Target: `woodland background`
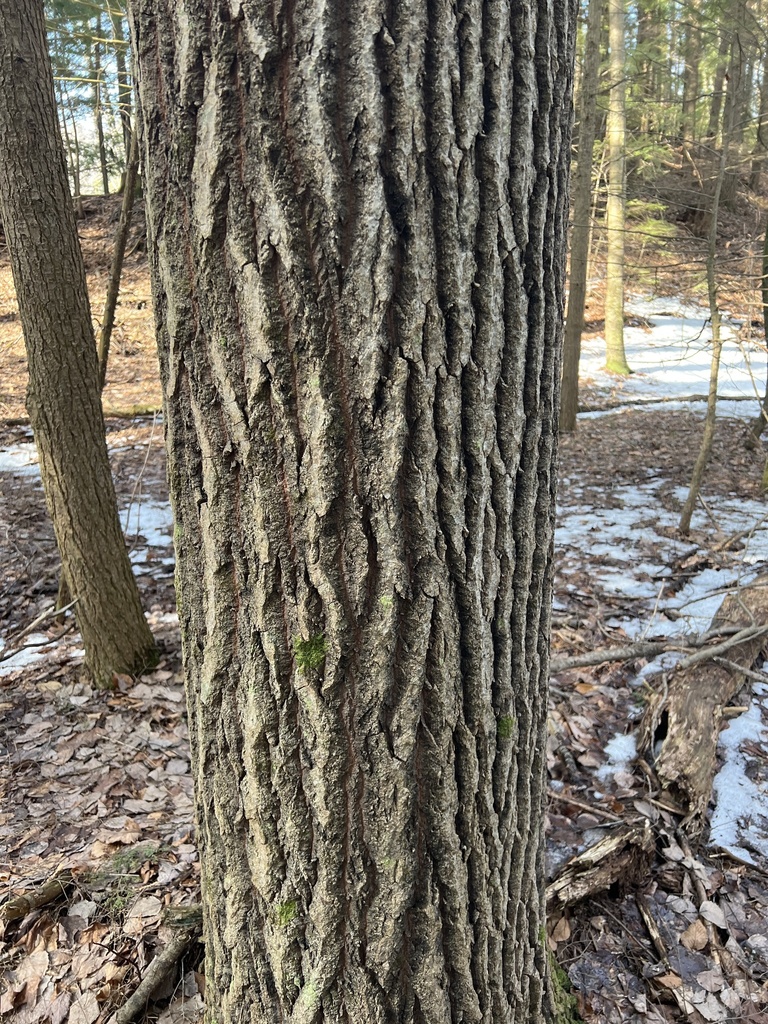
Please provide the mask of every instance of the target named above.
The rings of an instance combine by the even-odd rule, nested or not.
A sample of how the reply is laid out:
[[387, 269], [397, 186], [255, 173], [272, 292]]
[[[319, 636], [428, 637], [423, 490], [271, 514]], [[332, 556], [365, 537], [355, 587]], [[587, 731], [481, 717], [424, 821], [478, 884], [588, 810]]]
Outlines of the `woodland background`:
[[[554, 621], [550, 743], [549, 871], [550, 945], [562, 973], [564, 1012], [591, 1021], [768, 1020], [768, 816], [768, 761], [762, 728], [768, 720], [768, 678], [763, 671], [763, 498], [764, 290], [768, 212], [768, 13], [763, 0], [591, 2], [580, 12], [573, 189], [586, 185], [586, 217], [573, 211], [574, 250], [580, 226], [586, 272], [585, 310], [569, 306], [568, 344], [607, 354], [610, 372], [583, 373], [578, 388], [581, 416], [561, 440], [561, 523]], [[58, 560], [41, 493], [24, 405], [27, 365], [6, 248], [0, 239], [0, 615], [4, 637], [0, 666], [0, 787], [0, 883], [4, 891], [0, 945], [0, 1016], [18, 1022], [159, 1019], [164, 1023], [199, 1019], [205, 987], [195, 929], [198, 884], [188, 752], [173, 589], [172, 529], [164, 477], [161, 410], [141, 196], [139, 192], [124, 262], [104, 398], [113, 471], [135, 572], [163, 660], [137, 683], [118, 677], [110, 693], [94, 691], [80, 673], [80, 645], [70, 623], [47, 616], [57, 593]], [[46, 4], [59, 114], [97, 330], [101, 325], [130, 150], [134, 110], [125, 11], [119, 0]], [[637, 398], [623, 341], [626, 328], [652, 336], [662, 311], [683, 319], [685, 311], [702, 324], [697, 352], [718, 353], [717, 321], [727, 324], [727, 342], [760, 371], [741, 395], [743, 408], [718, 417], [691, 526], [680, 531], [679, 519], [718, 387], [684, 386], [674, 400]], [[709, 816], [732, 799], [737, 828], [729, 843], [713, 842]], [[713, 780], [733, 749], [741, 759], [742, 775], [713, 795]], [[685, 595], [698, 585], [715, 623], [687, 618]], [[148, 969], [162, 949], [175, 952], [155, 984]], [[733, 637], [734, 609], [748, 612], [753, 631]], [[747, 719], [724, 745], [720, 727]], [[673, 352], [683, 369], [692, 343]]]

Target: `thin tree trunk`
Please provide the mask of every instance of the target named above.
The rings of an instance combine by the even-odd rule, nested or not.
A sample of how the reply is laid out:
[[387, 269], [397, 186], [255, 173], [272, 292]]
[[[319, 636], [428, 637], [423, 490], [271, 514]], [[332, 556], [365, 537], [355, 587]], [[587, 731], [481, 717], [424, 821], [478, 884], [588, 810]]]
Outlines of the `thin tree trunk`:
[[[763, 317], [764, 338], [768, 341], [768, 219], [767, 217], [764, 232], [764, 239], [761, 268], [761, 298]], [[748, 434], [748, 447], [752, 448], [761, 437], [768, 422], [768, 380], [767, 382], [760, 412], [751, 422]]]
[[136, 671], [156, 659], [155, 647], [143, 614], [120, 526], [106, 448], [98, 385], [98, 366], [85, 277], [57, 122], [51, 70], [47, 55], [44, 14], [42, 0], [4, 0], [0, 5], [0, 91], [0, 200], [28, 356], [29, 374], [27, 406], [37, 445], [44, 489], [66, 575], [76, 599], [75, 613], [82, 635], [87, 665], [97, 685], [109, 685], [114, 674]]
[[288, 5], [136, 2], [131, 4], [143, 128], [145, 189], [177, 551], [179, 597], [202, 862], [207, 1001], [217, 1021], [347, 1024], [539, 1024], [544, 1015], [546, 958], [541, 882], [549, 605], [570, 113], [572, 11], [558, 0], [522, 6], [444, 0]]
[[[80, 170], [80, 151], [76, 125], [72, 108], [71, 99], [68, 92], [60, 84], [59, 88], [62, 114], [62, 124], [67, 145], [74, 191], [74, 199], [75, 210], [78, 218], [82, 218], [84, 214], [81, 189]], [[73, 141], [71, 141], [67, 127], [67, 112], [68, 110], [72, 123]]]
[[[120, 217], [116, 233], [109, 281], [98, 344], [98, 359], [99, 391], [102, 392], [105, 386], [111, 339], [120, 287], [125, 251], [131, 223], [139, 168], [139, 153], [137, 134], [132, 133], [132, 147], [126, 169]], [[56, 609], [65, 609], [73, 598], [63, 567], [60, 575], [56, 601]]]
[[625, 237], [626, 158], [625, 141], [625, 19], [624, 0], [607, 0], [608, 6], [610, 49], [610, 73], [611, 79], [607, 131], [609, 155], [607, 206], [606, 212], [607, 256], [605, 314], [606, 370], [626, 376], [631, 372], [626, 358], [624, 346], [624, 259]]
[[718, 141], [718, 133], [720, 126], [728, 63], [727, 59], [730, 46], [731, 34], [723, 27], [718, 52], [718, 60], [714, 80], [706, 138], [714, 142]]
[[596, 105], [600, 59], [599, 44], [602, 19], [602, 0], [590, 0], [589, 5], [579, 119], [579, 155], [572, 186], [573, 225], [571, 235], [571, 244], [568, 307], [565, 330], [560, 415], [560, 431], [567, 432], [575, 431], [578, 406], [578, 378], [589, 263], [593, 153], [596, 130]]
[[102, 84], [101, 80], [102, 70], [100, 37], [102, 33], [101, 13], [99, 13], [96, 26], [96, 37], [91, 44], [91, 73], [93, 90], [94, 112], [94, 117], [97, 133], [97, 140], [103, 192], [105, 196], [109, 196], [109, 176], [104, 131], [102, 101]]
[[[117, 70], [118, 96], [118, 108], [122, 127], [126, 165], [130, 159], [132, 134], [132, 86], [126, 58], [127, 50], [127, 42], [125, 38], [124, 21], [124, 15], [112, 6], [109, 11], [111, 20], [114, 39], [114, 51]], [[124, 175], [120, 190], [122, 191], [125, 185]]]
[[681, 131], [682, 147], [689, 152], [694, 151], [698, 138], [698, 131], [696, 114], [699, 95], [699, 72], [701, 56], [701, 31], [698, 21], [698, 9], [692, 5], [688, 8], [683, 45], [683, 54], [684, 62]]
[[139, 165], [139, 148], [136, 133], [132, 131], [132, 144], [127, 165], [120, 216], [115, 238], [112, 262], [98, 347], [99, 383], [100, 393], [104, 388], [108, 364], [110, 347], [121, 280], [126, 246], [131, 224]]
[[727, 107], [719, 167], [712, 204], [707, 261], [707, 282], [712, 338], [712, 349], [707, 407], [700, 448], [693, 470], [688, 495], [682, 511], [678, 529], [683, 536], [689, 533], [692, 516], [700, 491], [701, 483], [711, 452], [716, 422], [717, 389], [722, 348], [721, 321], [718, 303], [717, 266], [716, 262], [718, 218], [721, 197], [727, 172], [727, 157], [730, 147], [735, 101], [731, 94]]
[[750, 188], [755, 192], [759, 191], [761, 175], [764, 169], [766, 157], [768, 153], [768, 56], [763, 59], [761, 84], [759, 93], [760, 99], [756, 138], [753, 153], [750, 177]]

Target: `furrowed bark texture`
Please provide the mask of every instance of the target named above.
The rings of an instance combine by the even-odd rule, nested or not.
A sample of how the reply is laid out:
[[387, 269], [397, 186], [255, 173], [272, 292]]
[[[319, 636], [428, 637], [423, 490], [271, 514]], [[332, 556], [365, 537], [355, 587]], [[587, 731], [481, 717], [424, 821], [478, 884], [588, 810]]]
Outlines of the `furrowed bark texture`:
[[177, 522], [178, 579], [203, 867], [209, 1017], [219, 1021], [532, 1022], [542, 1014], [545, 980], [541, 891], [544, 739], [557, 396], [562, 313], [572, 14], [569, 3], [391, 2], [215, 3], [132, 3], [171, 485]]
[[0, 199], [29, 363], [27, 406], [39, 454], [43, 485], [67, 581], [76, 600], [75, 614], [83, 639], [87, 664], [97, 684], [109, 684], [113, 672], [136, 672], [157, 658], [154, 643], [145, 620], [121, 530], [104, 435], [95, 344], [84, 267], [77, 234], [56, 113], [52, 75], [47, 53], [42, 0], [0, 0]]

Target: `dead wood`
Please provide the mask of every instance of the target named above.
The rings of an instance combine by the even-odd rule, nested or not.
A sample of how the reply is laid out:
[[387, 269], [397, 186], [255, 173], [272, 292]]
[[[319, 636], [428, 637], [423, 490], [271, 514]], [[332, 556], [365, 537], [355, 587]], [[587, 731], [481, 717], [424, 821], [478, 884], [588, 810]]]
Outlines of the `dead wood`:
[[565, 792], [559, 793], [549, 787], [547, 792], [550, 799], [560, 803], [568, 804], [608, 821], [614, 822], [618, 822], [622, 820], [619, 816], [608, 811], [598, 808], [593, 805], [577, 799]]
[[672, 644], [668, 641], [645, 641], [632, 644], [600, 649], [579, 655], [552, 658], [550, 664], [550, 670], [553, 675], [570, 669], [600, 665], [611, 662], [629, 661], [644, 657], [655, 656], [670, 650], [679, 648], [680, 643]]
[[[766, 642], [766, 628], [762, 624], [768, 621], [768, 595], [764, 586], [753, 586], [727, 596], [713, 623], [713, 630], [731, 626], [742, 626], [728, 641], [700, 651], [679, 663], [671, 673], [664, 675], [662, 686], [650, 699], [639, 733], [639, 751], [656, 749], [654, 768], [662, 789], [685, 813], [684, 825], [689, 834], [696, 836], [700, 832], [709, 800], [714, 773], [717, 742], [726, 706], [739, 691]], [[728, 667], [717, 661], [728, 650]]]
[[[591, 667], [613, 662], [630, 661], [646, 657], [654, 657], [662, 653], [691, 649], [696, 649], [697, 653], [690, 656], [682, 665], [691, 664], [719, 656], [749, 636], [768, 633], [768, 626], [754, 625], [743, 628], [731, 627], [715, 628], [713, 623], [713, 628], [698, 636], [683, 637], [662, 641], [644, 641], [608, 648], [603, 648], [578, 655], [551, 658], [550, 673], [555, 674], [572, 669], [584, 667]], [[735, 634], [721, 644], [711, 647], [707, 646], [712, 639], [730, 634]]]
[[52, 903], [64, 896], [74, 883], [72, 877], [68, 872], [49, 879], [30, 892], [18, 894], [11, 894], [7, 900], [0, 906], [0, 919], [10, 922], [22, 919], [30, 912]]
[[197, 940], [200, 930], [198, 926], [179, 930], [155, 957], [145, 971], [141, 981], [133, 993], [111, 1019], [110, 1024], [129, 1024], [145, 1011], [154, 994], [175, 972], [178, 964], [190, 946]]
[[568, 861], [558, 876], [546, 887], [547, 913], [552, 914], [587, 897], [608, 889], [618, 881], [624, 886], [647, 874], [654, 849], [654, 839], [648, 820], [644, 819], [638, 822], [622, 824], [606, 833], [604, 837], [585, 851]]

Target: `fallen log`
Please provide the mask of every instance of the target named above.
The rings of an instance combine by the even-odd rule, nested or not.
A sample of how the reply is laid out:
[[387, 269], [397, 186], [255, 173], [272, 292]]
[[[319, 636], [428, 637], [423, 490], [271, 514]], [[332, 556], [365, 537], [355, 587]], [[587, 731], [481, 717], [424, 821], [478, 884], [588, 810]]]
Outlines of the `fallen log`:
[[[701, 650], [680, 662], [672, 671], [663, 675], [663, 685], [650, 699], [641, 723], [638, 740], [638, 750], [653, 752], [653, 765], [663, 793], [683, 809], [685, 830], [694, 837], [700, 834], [711, 793], [718, 738], [726, 707], [752, 673], [752, 666], [766, 645], [766, 623], [768, 619], [768, 592], [763, 578], [758, 585], [748, 587], [726, 597], [712, 625], [712, 630], [730, 628], [735, 632], [729, 641]], [[727, 665], [722, 664], [722, 654], [727, 650]]]
[[0, 907], [0, 920], [10, 922], [22, 919], [30, 912], [55, 902], [65, 896], [74, 883], [70, 872], [64, 872], [47, 880], [33, 890], [23, 893], [11, 893]]

